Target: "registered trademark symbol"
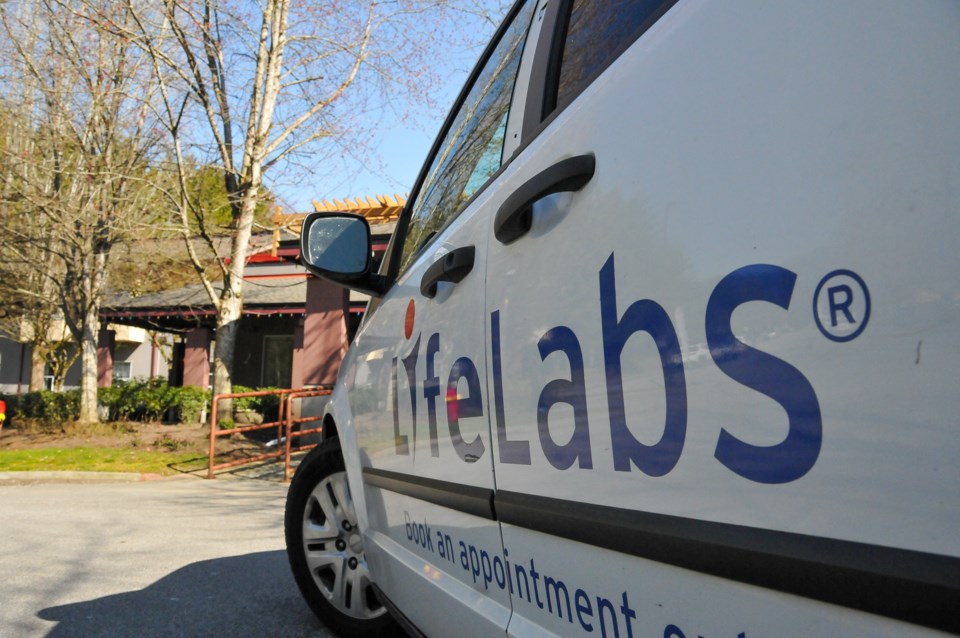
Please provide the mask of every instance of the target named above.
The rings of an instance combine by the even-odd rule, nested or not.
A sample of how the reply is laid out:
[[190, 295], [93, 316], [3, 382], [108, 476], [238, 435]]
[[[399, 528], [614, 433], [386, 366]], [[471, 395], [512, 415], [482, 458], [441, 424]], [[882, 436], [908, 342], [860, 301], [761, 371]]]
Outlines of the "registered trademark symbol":
[[863, 279], [853, 271], [841, 269], [831, 272], [822, 279], [816, 289], [813, 301], [813, 314], [818, 328], [825, 337], [836, 342], [846, 342], [855, 339], [862, 334], [869, 321], [871, 312], [871, 301], [868, 289]]

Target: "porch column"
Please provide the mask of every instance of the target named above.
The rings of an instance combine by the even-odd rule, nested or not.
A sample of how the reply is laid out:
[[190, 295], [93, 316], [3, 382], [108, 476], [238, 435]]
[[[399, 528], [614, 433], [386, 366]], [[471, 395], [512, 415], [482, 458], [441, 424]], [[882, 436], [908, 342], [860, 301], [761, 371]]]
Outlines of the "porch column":
[[172, 387], [183, 387], [183, 374], [185, 351], [185, 345], [182, 341], [178, 340], [172, 345], [171, 358], [171, 364], [168, 373], [168, 384]]
[[187, 332], [184, 352], [183, 381], [183, 386], [194, 386], [204, 389], [208, 389], [210, 368], [209, 361], [209, 351], [211, 340], [211, 330], [204, 328], [197, 328]]
[[292, 371], [290, 385], [291, 388], [299, 388], [304, 386], [304, 377], [303, 373], [304, 357], [304, 325], [299, 325], [294, 328], [293, 343]]
[[97, 358], [98, 376], [97, 374], [98, 387], [111, 387], [113, 374], [113, 357], [116, 339], [116, 332], [108, 329], [101, 329], [98, 335]]
[[[347, 320], [349, 309], [349, 294], [346, 289], [321, 279], [312, 277], [307, 280], [306, 309], [303, 331], [300, 368], [302, 387], [335, 383], [340, 364], [348, 348]], [[294, 369], [299, 369], [295, 360]]]

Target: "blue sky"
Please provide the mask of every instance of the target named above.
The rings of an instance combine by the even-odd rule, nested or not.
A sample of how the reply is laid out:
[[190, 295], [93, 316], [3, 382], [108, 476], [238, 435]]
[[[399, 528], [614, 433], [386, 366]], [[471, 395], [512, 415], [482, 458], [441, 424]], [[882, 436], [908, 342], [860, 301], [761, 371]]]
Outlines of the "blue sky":
[[[406, 104], [393, 104], [391, 109], [373, 109], [365, 124], [374, 129], [369, 152], [360, 152], [359, 156], [330, 164], [341, 166], [336, 171], [320, 166], [309, 175], [286, 179], [278, 174], [272, 183], [267, 175], [268, 185], [280, 198], [282, 207], [289, 212], [306, 212], [312, 210], [311, 200], [328, 200], [398, 193], [402, 195], [410, 191], [432, 143], [469, 73], [483, 49], [485, 42], [470, 49], [457, 51], [448, 48], [435, 58], [442, 67], [434, 70], [443, 80], [434, 90], [433, 99], [438, 108], [425, 112], [422, 106], [415, 112]], [[494, 13], [505, 12], [510, 3], [500, 0], [477, 0], [476, 4]], [[495, 28], [491, 25], [484, 37], [490, 36]]]
[[433, 141], [465, 77], [465, 73], [457, 75], [456, 88], [450, 88], [442, 92], [438, 101], [444, 105], [437, 113], [420, 115], [421, 122], [417, 125], [404, 124], [400, 122], [385, 120], [382, 127], [377, 131], [375, 144], [377, 157], [372, 157], [369, 162], [349, 161], [346, 171], [329, 180], [311, 195], [303, 191], [306, 200], [298, 203], [298, 210], [310, 206], [310, 197], [327, 199], [384, 194], [405, 194], [411, 189]]
[[[405, 194], [410, 191], [433, 141], [480, 51], [464, 53], [470, 60], [457, 67], [452, 66], [445, 72], [450, 79], [435, 92], [438, 108], [431, 112], [420, 111], [413, 115], [392, 114], [388, 111], [369, 115], [374, 130], [370, 151], [354, 158], [344, 158], [339, 169], [331, 173], [320, 167], [311, 175], [295, 184], [277, 183], [270, 184], [270, 188], [281, 197], [283, 206], [294, 212], [306, 212], [312, 210], [311, 200], [351, 198], [361, 196], [373, 197], [382, 194]], [[406, 105], [394, 105], [403, 110]]]

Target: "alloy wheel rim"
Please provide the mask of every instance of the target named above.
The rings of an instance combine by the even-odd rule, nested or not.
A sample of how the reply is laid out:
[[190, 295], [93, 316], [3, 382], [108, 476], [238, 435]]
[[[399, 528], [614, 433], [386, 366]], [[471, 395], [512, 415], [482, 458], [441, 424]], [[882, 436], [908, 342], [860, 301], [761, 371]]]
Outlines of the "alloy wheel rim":
[[348, 616], [358, 619], [373, 619], [387, 612], [377, 598], [362, 549], [362, 542], [345, 472], [336, 472], [326, 477], [316, 485], [307, 500], [303, 518], [303, 548], [309, 572], [320, 593], [338, 610]]

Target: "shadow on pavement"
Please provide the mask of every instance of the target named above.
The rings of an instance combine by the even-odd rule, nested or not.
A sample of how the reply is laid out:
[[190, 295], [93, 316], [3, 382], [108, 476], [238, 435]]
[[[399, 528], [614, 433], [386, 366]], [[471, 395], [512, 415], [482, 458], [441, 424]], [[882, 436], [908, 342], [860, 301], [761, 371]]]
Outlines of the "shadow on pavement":
[[285, 551], [271, 551], [197, 562], [176, 571], [141, 590], [108, 596], [94, 600], [43, 609], [37, 614], [41, 619], [59, 623], [46, 635], [51, 638], [136, 636], [146, 638], [196, 636], [332, 636], [312, 614], [301, 598], [289, 570]]

